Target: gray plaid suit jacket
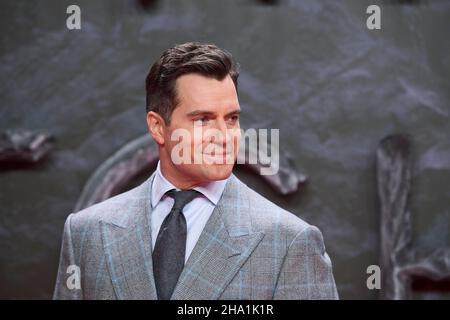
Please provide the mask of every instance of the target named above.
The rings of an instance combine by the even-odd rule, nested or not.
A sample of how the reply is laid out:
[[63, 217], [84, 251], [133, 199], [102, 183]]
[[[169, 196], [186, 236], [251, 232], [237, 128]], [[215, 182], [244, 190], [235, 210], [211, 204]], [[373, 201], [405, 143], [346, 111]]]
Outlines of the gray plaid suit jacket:
[[[333, 275], [331, 262], [326, 252], [321, 232], [294, 215], [280, 208], [255, 192], [231, 174], [220, 200], [207, 223], [181, 274], [171, 299], [337, 299], [338, 295]], [[150, 233], [152, 176], [136, 188], [71, 215], [67, 218], [64, 229], [59, 267], [53, 299], [157, 299], [152, 267], [151, 231]], [[66, 285], [73, 280], [71, 265], [79, 266], [81, 288]]]

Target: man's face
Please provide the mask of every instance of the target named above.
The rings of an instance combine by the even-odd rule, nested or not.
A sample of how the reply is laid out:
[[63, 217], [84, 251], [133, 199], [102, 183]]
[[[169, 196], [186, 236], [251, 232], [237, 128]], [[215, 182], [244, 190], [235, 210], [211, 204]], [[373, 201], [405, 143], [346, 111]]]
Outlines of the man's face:
[[177, 99], [179, 103], [172, 113], [170, 124], [164, 127], [164, 152], [166, 152], [166, 159], [170, 158], [174, 168], [180, 174], [191, 180], [204, 182], [214, 180], [221, 180], [226, 178], [230, 175], [237, 156], [240, 134], [239, 114], [240, 110], [236, 89], [230, 75], [220, 81], [197, 74], [187, 74], [180, 77], [176, 80]]

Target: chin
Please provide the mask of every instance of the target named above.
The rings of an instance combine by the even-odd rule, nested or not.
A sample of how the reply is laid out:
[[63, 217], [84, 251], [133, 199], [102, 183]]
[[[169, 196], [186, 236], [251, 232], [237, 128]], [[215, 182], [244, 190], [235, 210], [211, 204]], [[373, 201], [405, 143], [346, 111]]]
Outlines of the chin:
[[211, 181], [216, 180], [222, 180], [226, 179], [231, 175], [232, 171], [234, 165], [230, 164], [213, 164], [209, 165], [205, 165], [202, 171], [207, 179]]

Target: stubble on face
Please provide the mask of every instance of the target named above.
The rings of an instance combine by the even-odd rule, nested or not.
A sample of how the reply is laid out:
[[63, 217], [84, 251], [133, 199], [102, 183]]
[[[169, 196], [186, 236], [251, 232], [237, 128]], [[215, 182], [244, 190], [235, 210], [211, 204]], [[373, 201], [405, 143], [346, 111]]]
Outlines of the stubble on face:
[[[164, 127], [165, 142], [162, 150], [160, 150], [161, 168], [164, 176], [175, 185], [180, 185], [192, 187], [215, 180], [223, 180], [230, 176], [237, 156], [240, 134], [239, 116], [240, 110], [236, 89], [230, 76], [225, 77], [222, 81], [196, 74], [187, 74], [178, 78], [176, 84], [178, 103], [172, 114], [170, 124]], [[175, 164], [172, 158], [172, 152], [179, 143], [189, 144], [185, 148], [190, 148], [190, 163]], [[175, 131], [180, 129], [189, 133], [191, 138], [189, 141], [172, 141], [172, 136]], [[195, 156], [202, 158], [201, 164], [195, 162]], [[203, 132], [200, 136], [194, 132], [195, 130]], [[221, 134], [208, 134], [208, 132], [219, 133]]]

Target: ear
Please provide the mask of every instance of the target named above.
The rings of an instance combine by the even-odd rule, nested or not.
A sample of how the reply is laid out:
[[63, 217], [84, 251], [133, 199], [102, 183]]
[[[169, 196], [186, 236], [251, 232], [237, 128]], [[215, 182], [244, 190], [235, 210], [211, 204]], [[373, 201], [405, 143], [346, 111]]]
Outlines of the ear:
[[166, 127], [164, 119], [157, 113], [152, 111], [151, 111], [147, 113], [147, 123], [149, 132], [152, 136], [155, 141], [160, 145], [163, 145], [165, 141], [164, 136], [165, 131]]

